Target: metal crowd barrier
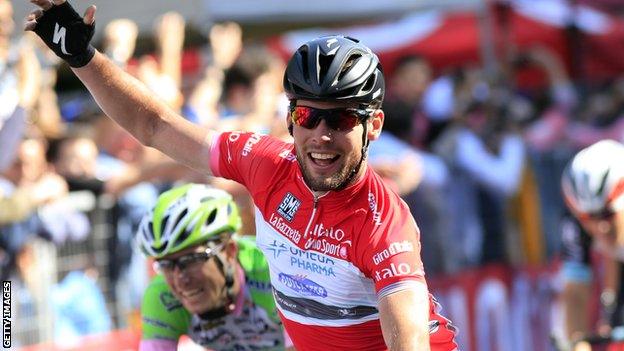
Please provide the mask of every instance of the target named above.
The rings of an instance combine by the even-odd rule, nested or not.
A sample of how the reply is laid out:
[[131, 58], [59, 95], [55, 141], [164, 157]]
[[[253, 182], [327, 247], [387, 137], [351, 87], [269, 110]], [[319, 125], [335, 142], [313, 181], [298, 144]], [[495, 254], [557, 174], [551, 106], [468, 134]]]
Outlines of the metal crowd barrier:
[[26, 279], [30, 284], [19, 281], [12, 281], [12, 346], [17, 347], [52, 342], [54, 338], [54, 316], [51, 294], [55, 285], [60, 282], [68, 272], [94, 267], [99, 272], [97, 284], [105, 297], [107, 309], [112, 319], [114, 329], [127, 324], [119, 318], [127, 315], [127, 311], [120, 311], [115, 298], [115, 289], [108, 275], [109, 256], [108, 245], [110, 239], [115, 235], [114, 224], [109, 222], [110, 212], [115, 205], [114, 199], [106, 195], [98, 197], [87, 191], [71, 192], [65, 201], [68, 206], [86, 214], [91, 225], [90, 233], [84, 240], [76, 241], [67, 240], [59, 244], [41, 239], [34, 240], [30, 245], [32, 261], [32, 266]]

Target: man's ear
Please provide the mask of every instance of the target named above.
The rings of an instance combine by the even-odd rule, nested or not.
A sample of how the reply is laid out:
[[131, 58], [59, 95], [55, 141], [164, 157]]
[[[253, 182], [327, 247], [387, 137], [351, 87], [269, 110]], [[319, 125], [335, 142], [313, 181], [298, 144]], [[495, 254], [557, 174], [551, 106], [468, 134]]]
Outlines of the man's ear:
[[383, 124], [385, 117], [384, 112], [380, 109], [376, 109], [373, 113], [372, 118], [368, 120], [369, 126], [367, 136], [369, 140], [373, 141], [378, 139], [380, 134], [382, 130]]
[[232, 259], [237, 260], [238, 254], [238, 245], [236, 241], [232, 239], [230, 239], [226, 244], [223, 251], [224, 251], [228, 259]]
[[293, 136], [293, 124], [289, 114], [287, 114], [286, 119], [286, 123], [288, 131], [291, 136]]

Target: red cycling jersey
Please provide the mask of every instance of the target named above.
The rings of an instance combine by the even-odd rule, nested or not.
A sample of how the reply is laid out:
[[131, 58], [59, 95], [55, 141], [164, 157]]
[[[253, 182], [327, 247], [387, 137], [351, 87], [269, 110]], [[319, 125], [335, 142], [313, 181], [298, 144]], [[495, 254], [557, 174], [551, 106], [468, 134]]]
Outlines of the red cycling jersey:
[[[331, 191], [317, 198], [305, 183], [295, 156], [293, 144], [260, 134], [241, 132], [226, 132], [212, 138], [210, 167], [214, 175], [234, 180], [244, 185], [254, 199], [257, 245], [264, 253], [269, 264], [275, 300], [286, 329], [298, 350], [386, 350], [376, 306], [378, 299], [398, 291], [426, 283], [420, 253], [419, 231], [407, 205], [368, 167], [362, 179], [340, 191]], [[445, 318], [438, 314], [438, 304], [430, 296], [430, 331], [431, 349], [435, 351], [449, 351], [458, 349], [454, 339], [454, 329]]]

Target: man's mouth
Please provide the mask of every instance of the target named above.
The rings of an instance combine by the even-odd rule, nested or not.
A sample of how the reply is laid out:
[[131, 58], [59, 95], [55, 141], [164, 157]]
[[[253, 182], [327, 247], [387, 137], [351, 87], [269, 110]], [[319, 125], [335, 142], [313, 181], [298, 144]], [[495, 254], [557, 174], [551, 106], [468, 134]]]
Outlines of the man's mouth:
[[202, 288], [198, 288], [198, 289], [182, 291], [181, 293], [182, 297], [186, 299], [191, 298], [197, 297], [198, 295], [202, 294], [204, 290]]
[[308, 155], [314, 164], [322, 167], [329, 166], [340, 158], [339, 154], [332, 153], [328, 153], [310, 152], [312, 153], [308, 153]]

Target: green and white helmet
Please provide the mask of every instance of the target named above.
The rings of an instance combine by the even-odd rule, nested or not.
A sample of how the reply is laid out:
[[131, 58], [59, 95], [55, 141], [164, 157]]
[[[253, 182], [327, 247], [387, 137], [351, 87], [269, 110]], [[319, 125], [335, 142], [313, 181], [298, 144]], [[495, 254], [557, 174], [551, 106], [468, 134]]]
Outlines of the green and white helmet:
[[230, 194], [222, 190], [198, 184], [187, 184], [167, 191], [160, 195], [154, 208], [142, 218], [137, 235], [139, 246], [145, 255], [158, 259], [198, 244], [213, 240], [221, 239], [221, 233], [235, 233], [241, 228], [241, 220], [237, 207]]

